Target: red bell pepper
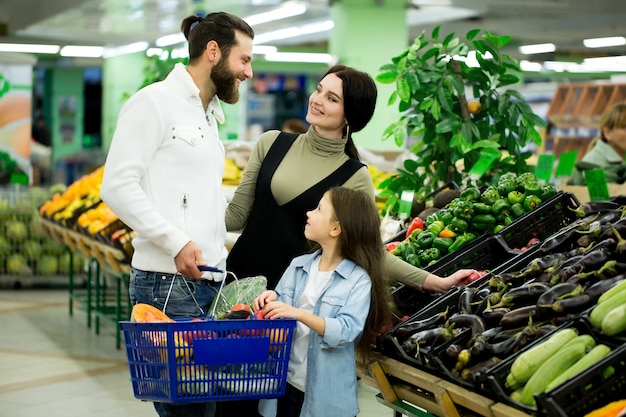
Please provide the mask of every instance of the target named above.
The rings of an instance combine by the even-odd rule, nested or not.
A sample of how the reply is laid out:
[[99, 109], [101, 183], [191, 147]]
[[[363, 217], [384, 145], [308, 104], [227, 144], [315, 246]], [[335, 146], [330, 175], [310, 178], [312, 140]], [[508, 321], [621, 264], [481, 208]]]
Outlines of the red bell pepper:
[[406, 238], [409, 238], [414, 230], [419, 229], [424, 230], [425, 224], [424, 226], [424, 221], [419, 217], [415, 217], [410, 223], [406, 233]]

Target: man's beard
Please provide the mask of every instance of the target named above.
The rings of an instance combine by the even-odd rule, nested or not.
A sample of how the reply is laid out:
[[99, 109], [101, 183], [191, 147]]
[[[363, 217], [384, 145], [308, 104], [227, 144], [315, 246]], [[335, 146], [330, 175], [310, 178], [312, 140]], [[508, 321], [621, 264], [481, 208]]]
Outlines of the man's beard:
[[220, 100], [226, 103], [233, 104], [239, 100], [239, 94], [238, 87], [236, 83], [237, 77], [235, 73], [231, 71], [225, 58], [222, 58], [213, 68], [211, 72], [211, 79], [216, 87], [216, 94]]

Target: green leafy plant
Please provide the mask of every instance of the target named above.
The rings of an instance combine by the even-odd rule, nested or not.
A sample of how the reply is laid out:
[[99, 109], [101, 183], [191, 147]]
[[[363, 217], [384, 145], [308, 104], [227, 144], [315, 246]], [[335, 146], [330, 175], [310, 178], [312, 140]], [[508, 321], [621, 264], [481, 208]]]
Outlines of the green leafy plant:
[[[172, 49], [164, 51], [162, 55], [154, 55], [147, 57], [142, 72], [144, 76], [142, 83], [137, 90], [139, 90], [146, 86], [164, 79], [174, 67], [176, 63], [180, 62], [186, 64], [188, 59], [186, 58], [172, 58]], [[131, 93], [125, 92], [122, 97], [122, 101], [126, 101], [134, 92]]]
[[[440, 40], [438, 25], [433, 31], [429, 40], [424, 32], [403, 52], [381, 67], [376, 79], [383, 84], [396, 84], [387, 105], [397, 105], [401, 116], [384, 130], [383, 140], [393, 139], [398, 147], [403, 147], [406, 140], [411, 142], [409, 150], [415, 156], [405, 161], [401, 170], [381, 183], [380, 197], [386, 199], [386, 207], [392, 213], [396, 211], [401, 193], [405, 190], [414, 190], [417, 196], [423, 196], [452, 181], [461, 184], [489, 183], [504, 172], [522, 173], [531, 170], [526, 160], [533, 154], [522, 150], [529, 143], [541, 144], [541, 136], [535, 127], [545, 127], [545, 121], [535, 114], [520, 92], [507, 87], [520, 82], [518, 75], [521, 71], [517, 60], [501, 52], [501, 48], [510, 41], [510, 36], [498, 36], [476, 29], [468, 32], [464, 42], [452, 32]], [[491, 162], [488, 169], [478, 177], [467, 175], [479, 160]], [[467, 64], [474, 55], [477, 66]], [[471, 91], [473, 98], [468, 100], [466, 91]]]

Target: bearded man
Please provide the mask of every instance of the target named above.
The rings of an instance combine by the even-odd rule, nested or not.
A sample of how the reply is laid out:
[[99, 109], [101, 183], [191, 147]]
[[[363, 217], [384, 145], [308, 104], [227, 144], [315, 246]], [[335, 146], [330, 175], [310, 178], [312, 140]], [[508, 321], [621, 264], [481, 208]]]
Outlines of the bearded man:
[[[164, 80], [145, 87], [134, 94], [122, 107], [106, 161], [101, 191], [101, 198], [119, 218], [136, 233], [133, 243], [134, 251], [131, 263], [129, 294], [133, 304], [144, 303], [155, 306], [172, 318], [204, 317], [224, 277], [226, 250], [225, 212], [227, 201], [222, 189], [225, 151], [218, 134], [217, 122], [225, 122], [220, 100], [230, 104], [238, 102], [240, 82], [252, 78], [252, 42], [254, 35], [252, 28], [239, 17], [223, 12], [215, 12], [202, 17], [190, 16], [182, 20], [181, 29], [189, 44], [189, 65], [177, 64]], [[214, 417], [216, 403], [200, 403], [177, 405], [155, 402], [155, 408], [160, 417]], [[216, 272], [200, 271], [200, 265], [213, 266]]]

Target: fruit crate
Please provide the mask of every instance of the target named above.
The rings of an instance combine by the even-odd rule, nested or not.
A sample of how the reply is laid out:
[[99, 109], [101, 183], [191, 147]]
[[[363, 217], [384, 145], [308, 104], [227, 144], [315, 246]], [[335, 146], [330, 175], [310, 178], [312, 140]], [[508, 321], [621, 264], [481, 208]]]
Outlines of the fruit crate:
[[569, 225], [578, 218], [574, 210], [581, 205], [573, 194], [564, 192], [558, 192], [555, 196], [544, 202], [535, 209], [523, 215], [497, 233], [496, 236], [502, 243], [507, 251], [513, 251], [517, 249], [525, 247], [532, 238], [536, 238], [542, 241], [556, 233], [562, 228]]
[[[594, 332], [590, 324], [582, 317], [578, 317], [564, 323], [543, 337], [534, 341], [515, 354], [506, 359], [491, 369], [486, 374], [486, 379], [494, 395], [502, 402], [529, 414], [539, 416], [552, 416], [561, 414], [548, 414], [544, 404], [553, 394], [565, 395], [565, 391], [572, 391], [575, 385], [580, 391], [590, 388], [586, 386], [578, 387], [576, 380], [585, 383], [586, 379], [582, 379], [581, 375], [585, 375], [593, 369], [604, 369], [604, 367], [598, 368], [599, 363], [591, 367], [582, 373], [541, 396], [535, 395], [538, 407], [531, 406], [515, 401], [510, 398], [511, 391], [505, 385], [506, 378], [513, 363], [519, 355], [544, 341], [557, 331], [566, 328], [575, 328], [579, 335], [586, 334], [591, 335], [595, 340], [597, 344], [603, 343], [612, 349], [610, 356], [623, 351], [624, 345], [614, 338], [604, 337]], [[617, 373], [621, 371], [621, 376], [611, 377], [620, 383], [622, 391], [626, 384], [626, 365], [623, 364], [615, 369]], [[572, 412], [561, 416], [571, 416], [584, 415], [585, 413]], [[554, 405], [555, 401], [562, 406], [561, 400], [553, 399], [549, 400]], [[599, 386], [594, 386], [592, 390], [597, 390]], [[607, 360], [606, 356], [601, 362]], [[569, 386], [571, 389], [564, 388]]]
[[269, 398], [277, 398], [284, 394], [291, 343], [296, 324], [296, 319], [276, 319], [242, 320], [229, 320], [183, 321], [175, 322], [141, 323], [122, 321], [119, 325], [124, 337], [134, 395], [137, 399], [179, 404], [199, 402]]

